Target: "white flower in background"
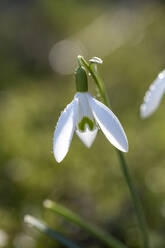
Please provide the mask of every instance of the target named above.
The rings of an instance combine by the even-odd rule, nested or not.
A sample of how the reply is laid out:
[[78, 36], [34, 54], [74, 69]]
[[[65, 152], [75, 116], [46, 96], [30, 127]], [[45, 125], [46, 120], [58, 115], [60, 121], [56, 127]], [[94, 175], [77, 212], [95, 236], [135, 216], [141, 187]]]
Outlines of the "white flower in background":
[[140, 114], [142, 118], [145, 118], [149, 116], [154, 112], [155, 112], [158, 107], [163, 96], [165, 92], [165, 70], [163, 70], [158, 76], [155, 80], [150, 86], [148, 91], [146, 93], [144, 99], [144, 101], [140, 108]]
[[4, 230], [0, 229], [0, 247], [6, 247], [8, 243], [9, 239], [9, 236], [8, 235]]
[[94, 98], [88, 93], [87, 80], [86, 73], [83, 67], [79, 67], [76, 73], [77, 92], [74, 97], [71, 103], [67, 105], [67, 106], [61, 114], [56, 127], [54, 135], [53, 146], [53, 150], [55, 158], [58, 163], [62, 161], [66, 155], [69, 149], [73, 135], [74, 131], [85, 145], [89, 148], [92, 144], [95, 139], [99, 126], [102, 131], [106, 137], [115, 147], [124, 152], [128, 152], [128, 143], [127, 138], [123, 129], [119, 121], [112, 111], [102, 103]]

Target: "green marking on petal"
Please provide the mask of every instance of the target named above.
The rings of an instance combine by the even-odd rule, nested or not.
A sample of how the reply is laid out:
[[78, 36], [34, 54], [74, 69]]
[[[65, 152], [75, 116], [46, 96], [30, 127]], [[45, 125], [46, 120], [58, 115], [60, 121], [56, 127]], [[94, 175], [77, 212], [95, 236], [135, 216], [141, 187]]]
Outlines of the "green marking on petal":
[[85, 131], [85, 125], [87, 124], [90, 130], [92, 131], [94, 128], [94, 121], [93, 121], [86, 116], [84, 116], [81, 121], [80, 121], [78, 125], [80, 130], [83, 131]]

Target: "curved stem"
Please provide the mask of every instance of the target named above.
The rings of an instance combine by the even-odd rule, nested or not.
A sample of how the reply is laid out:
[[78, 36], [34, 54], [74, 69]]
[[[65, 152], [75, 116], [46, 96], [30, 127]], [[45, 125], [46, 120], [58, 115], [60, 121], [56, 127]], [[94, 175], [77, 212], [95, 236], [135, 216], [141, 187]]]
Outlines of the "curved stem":
[[97, 86], [103, 101], [108, 107], [109, 103], [109, 100], [107, 96], [106, 95], [104, 88], [104, 86], [101, 79], [98, 74], [97, 74], [93, 71], [92, 66], [91, 66], [87, 63], [83, 57], [79, 56], [78, 55], [78, 60], [79, 62], [81, 57], [81, 60], [84, 65], [88, 71], [89, 71], [93, 78]]
[[[141, 235], [143, 242], [143, 246], [144, 248], [148, 248], [150, 247], [149, 243], [149, 239], [148, 235], [147, 226], [143, 210], [138, 196], [134, 186], [133, 181], [129, 172], [128, 167], [123, 154], [122, 152], [116, 149], [118, 157], [120, 162], [121, 168], [122, 171], [126, 182], [128, 186], [129, 190], [132, 200], [133, 205], [135, 210], [136, 215], [139, 226], [140, 232], [141, 230]], [[109, 107], [110, 107], [108, 95], [107, 97], [106, 93], [103, 83], [100, 77], [95, 72], [90, 65], [91, 64], [88, 64], [82, 56], [79, 56], [79, 61], [81, 60], [82, 63], [90, 73], [92, 76], [98, 88], [100, 94], [102, 98], [103, 103]]]

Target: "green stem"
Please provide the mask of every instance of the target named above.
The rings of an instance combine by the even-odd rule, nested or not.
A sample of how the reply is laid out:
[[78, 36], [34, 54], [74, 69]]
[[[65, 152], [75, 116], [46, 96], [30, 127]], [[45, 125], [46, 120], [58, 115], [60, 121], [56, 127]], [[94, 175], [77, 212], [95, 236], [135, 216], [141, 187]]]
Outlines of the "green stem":
[[79, 226], [85, 230], [87, 231], [98, 239], [108, 247], [112, 248], [127, 248], [126, 246], [112, 236], [107, 233], [101, 229], [97, 227], [85, 220], [81, 217], [65, 207], [57, 203], [50, 200], [46, 200], [45, 202], [44, 200], [44, 206], [49, 209], [55, 212], [59, 215], [62, 216], [71, 222]]
[[[140, 232], [141, 230], [141, 235], [143, 242], [143, 246], [144, 248], [148, 248], [150, 247], [146, 221], [140, 201], [134, 186], [133, 181], [130, 175], [127, 164], [125, 160], [124, 156], [122, 152], [116, 149], [120, 163], [122, 171], [129, 189], [136, 215], [139, 226]], [[106, 94], [103, 83], [101, 79], [93, 70], [91, 65], [87, 63], [83, 57], [81, 56], [79, 56], [79, 61], [81, 60], [82, 63], [90, 73], [92, 76], [97, 86], [103, 101], [103, 103], [109, 107], [110, 107], [108, 96]]]
[[92, 64], [90, 65], [86, 62], [84, 58], [80, 56], [78, 56], [78, 60], [79, 62], [81, 58], [81, 61], [84, 65], [88, 71], [89, 71], [93, 78], [97, 86], [100, 93], [101, 97], [103, 101], [107, 106], [109, 105], [109, 101], [107, 96], [106, 95], [104, 88], [104, 86], [101, 79], [98, 74], [95, 73], [92, 68]]
[[143, 244], [145, 248], [149, 248], [149, 241], [148, 237], [147, 226], [144, 214], [140, 201], [136, 192], [135, 189], [132, 179], [128, 170], [128, 168], [122, 152], [118, 150], [117, 150], [120, 162], [121, 168], [122, 171], [125, 177], [125, 179], [127, 183], [132, 199], [132, 201], [136, 214], [139, 225], [139, 227], [141, 231], [141, 235], [143, 239]]

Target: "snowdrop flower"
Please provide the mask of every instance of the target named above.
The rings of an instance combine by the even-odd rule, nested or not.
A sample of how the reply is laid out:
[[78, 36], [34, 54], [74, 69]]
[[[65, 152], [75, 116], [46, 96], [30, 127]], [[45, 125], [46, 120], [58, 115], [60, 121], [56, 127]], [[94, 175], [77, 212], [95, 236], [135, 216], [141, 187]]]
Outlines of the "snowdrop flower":
[[55, 158], [57, 162], [61, 162], [66, 155], [69, 149], [73, 135], [74, 130], [78, 136], [83, 143], [89, 148], [92, 144], [97, 134], [99, 127], [106, 137], [115, 147], [124, 152], [128, 152], [128, 144], [126, 136], [124, 131], [119, 121], [112, 111], [102, 103], [91, 96], [88, 92], [87, 76], [84, 68], [81, 65], [76, 72], [76, 82], [77, 92], [74, 97], [71, 103], [67, 105], [67, 106], [61, 114], [56, 127], [54, 135], [53, 144], [53, 150]]
[[154, 112], [155, 112], [159, 105], [163, 95], [164, 95], [165, 91], [165, 70], [163, 70], [158, 76], [155, 80], [151, 85], [145, 95], [143, 104], [141, 105], [140, 110], [140, 114], [142, 118], [145, 118], [149, 116]]

